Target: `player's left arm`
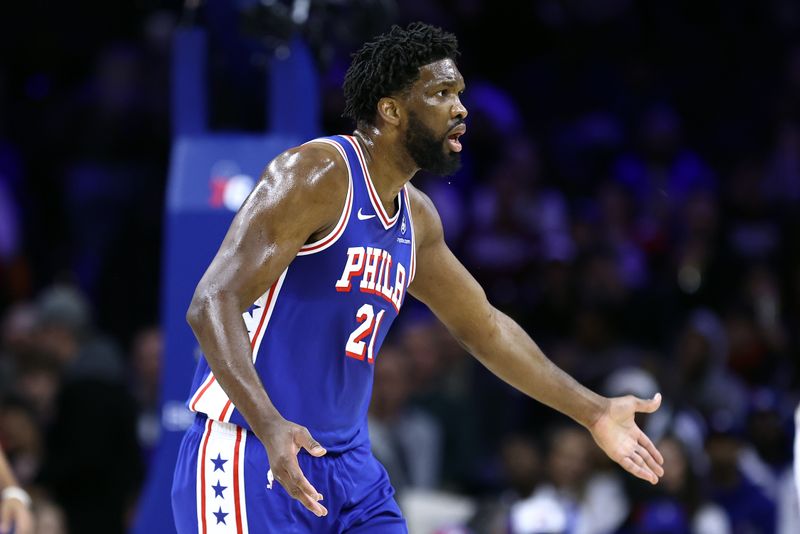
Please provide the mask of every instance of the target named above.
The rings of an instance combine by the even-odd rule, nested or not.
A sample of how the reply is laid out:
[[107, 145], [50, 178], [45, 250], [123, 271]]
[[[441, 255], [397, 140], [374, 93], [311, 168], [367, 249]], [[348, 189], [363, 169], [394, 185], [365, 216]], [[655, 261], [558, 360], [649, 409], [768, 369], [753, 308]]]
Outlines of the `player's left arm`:
[[663, 458], [651, 441], [634, 423], [635, 412], [654, 412], [660, 405], [660, 395], [648, 400], [633, 397], [605, 398], [584, 387], [548, 359], [535, 343], [517, 323], [489, 303], [482, 288], [445, 244], [440, 217], [429, 198], [410, 186], [417, 244], [416, 275], [408, 291], [429, 307], [468, 351], [497, 376], [524, 393], [570, 417], [588, 429], [599, 446], [615, 461], [632, 474], [655, 484], [663, 474]]

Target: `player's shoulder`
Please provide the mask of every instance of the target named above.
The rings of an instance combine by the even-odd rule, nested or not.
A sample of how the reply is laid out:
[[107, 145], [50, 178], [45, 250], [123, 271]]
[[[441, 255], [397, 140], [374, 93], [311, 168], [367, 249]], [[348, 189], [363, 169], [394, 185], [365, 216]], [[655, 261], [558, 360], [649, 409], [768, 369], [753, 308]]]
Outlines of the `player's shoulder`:
[[406, 185], [412, 207], [415, 211], [414, 216], [418, 210], [436, 209], [430, 197], [410, 182], [409, 181]]
[[415, 231], [418, 235], [419, 240], [423, 243], [431, 239], [441, 237], [443, 231], [440, 217], [434, 203], [428, 195], [410, 183], [406, 185], [409, 196], [409, 203], [414, 221]]
[[264, 173], [264, 179], [283, 187], [295, 187], [306, 191], [311, 190], [329, 194], [336, 193], [339, 189], [346, 190], [348, 186], [348, 178], [347, 167], [341, 154], [331, 144], [312, 141], [286, 150], [274, 158], [268, 165]]

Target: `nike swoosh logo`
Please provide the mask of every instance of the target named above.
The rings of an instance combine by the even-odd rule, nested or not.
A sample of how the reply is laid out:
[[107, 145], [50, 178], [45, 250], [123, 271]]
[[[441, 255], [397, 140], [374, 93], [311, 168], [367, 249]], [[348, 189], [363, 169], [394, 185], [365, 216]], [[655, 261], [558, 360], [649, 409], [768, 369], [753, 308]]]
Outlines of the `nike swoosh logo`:
[[364, 215], [361, 210], [361, 208], [359, 208], [357, 215], [359, 220], [367, 220], [376, 217], [376, 215], [375, 214], [369, 215]]

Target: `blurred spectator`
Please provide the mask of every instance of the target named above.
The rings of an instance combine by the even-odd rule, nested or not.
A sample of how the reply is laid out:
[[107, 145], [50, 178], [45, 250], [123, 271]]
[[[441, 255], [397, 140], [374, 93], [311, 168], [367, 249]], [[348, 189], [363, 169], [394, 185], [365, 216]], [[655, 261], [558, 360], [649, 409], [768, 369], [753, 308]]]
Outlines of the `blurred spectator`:
[[37, 323], [35, 343], [40, 350], [52, 353], [63, 367], [67, 380], [91, 377], [112, 381], [120, 381], [124, 376], [124, 368], [121, 356], [114, 342], [96, 331], [92, 322], [90, 306], [85, 296], [74, 287], [64, 285], [51, 287], [42, 292], [37, 301]]
[[18, 362], [17, 366], [16, 391], [30, 403], [36, 414], [37, 419], [40, 423], [47, 424], [51, 421], [56, 408], [55, 400], [60, 390], [62, 382], [62, 369], [58, 362], [52, 354], [43, 351], [32, 350], [17, 354]]
[[[136, 498], [142, 475], [142, 460], [136, 433], [136, 408], [134, 399], [125, 386], [125, 372], [122, 357], [114, 342], [95, 328], [89, 302], [81, 292], [71, 286], [62, 285], [49, 288], [41, 293], [36, 302], [36, 321], [34, 347], [42, 354], [43, 362], [51, 362], [60, 368], [59, 374], [46, 364], [30, 369], [20, 366], [25, 390], [38, 405], [51, 404], [54, 409], [49, 421], [44, 458], [37, 481], [50, 489], [56, 502], [63, 507], [71, 532], [88, 532], [97, 524], [102, 524], [106, 532], [123, 532], [125, 519]], [[64, 375], [55, 392], [53, 379], [57, 380]], [[85, 502], [93, 502], [96, 506], [86, 507]]]
[[742, 424], [746, 408], [746, 394], [744, 386], [737, 377], [730, 372], [728, 365], [730, 346], [728, 334], [719, 318], [711, 310], [701, 309], [692, 313], [683, 329], [678, 340], [677, 353], [677, 372], [672, 376], [677, 382], [674, 391], [679, 392], [686, 404], [695, 407], [710, 421], [712, 426], [719, 425], [729, 426]]
[[501, 461], [506, 486], [510, 491], [508, 498], [514, 501], [524, 499], [531, 495], [536, 488], [542, 481], [545, 469], [541, 451], [535, 442], [530, 438], [523, 435], [509, 435], [503, 440], [500, 450]]
[[764, 191], [765, 164], [761, 161], [745, 159], [739, 162], [734, 169], [726, 184], [724, 200], [727, 204], [726, 209], [728, 215], [726, 240], [735, 262], [732, 267], [741, 269], [751, 262], [765, 262], [777, 260], [782, 234], [781, 221], [775, 217]]
[[36, 310], [32, 304], [21, 302], [7, 308], [4, 316], [0, 318], [0, 391], [4, 392], [11, 389], [16, 377], [17, 355], [33, 349], [33, 344], [36, 320]]
[[465, 261], [478, 272], [477, 277], [493, 302], [511, 311], [522, 295], [530, 292], [526, 276], [533, 268], [533, 262], [540, 258], [570, 259], [574, 251], [569, 233], [565, 201], [560, 192], [542, 187], [540, 174], [542, 165], [538, 147], [529, 137], [520, 135], [509, 138], [495, 163], [488, 172], [486, 185], [473, 191], [471, 211], [473, 216], [467, 231], [470, 237], [465, 246]]
[[395, 338], [398, 345], [409, 360], [411, 400], [414, 406], [433, 417], [440, 434], [441, 451], [448, 451], [440, 455], [439, 475], [442, 486], [448, 489], [457, 488], [470, 493], [482, 484], [483, 478], [479, 457], [484, 440], [495, 435], [481, 425], [485, 420], [482, 416], [482, 410], [491, 410], [491, 392], [482, 392], [476, 399], [478, 365], [472, 357], [465, 354], [464, 350], [445, 329], [443, 325], [428, 312], [421, 312], [416, 316], [413, 310], [407, 310], [408, 316], [402, 318]]
[[776, 505], [776, 532], [785, 533], [796, 531], [800, 524], [798, 520], [798, 504], [795, 498], [796, 492], [793, 486], [793, 473], [791, 453], [792, 431], [792, 418], [791, 407], [785, 406], [777, 392], [768, 388], [759, 388], [751, 393], [743, 443], [739, 457], [739, 467], [743, 474], [763, 491]]
[[23, 398], [12, 396], [7, 396], [0, 405], [0, 442], [10, 465], [20, 484], [28, 488], [36, 481], [42, 467], [46, 453], [45, 442], [40, 423], [36, 416], [34, 407]]
[[[65, 385], [56, 401], [58, 410], [47, 437], [47, 455], [39, 481], [52, 491], [54, 500], [64, 508], [70, 532], [94, 532], [97, 525], [103, 525], [103, 532], [122, 533], [126, 531], [143, 476], [143, 464], [136, 432], [136, 408], [133, 399], [121, 383], [114, 383], [94, 377], [83, 377]], [[85, 506], [90, 501], [94, 506]]]
[[774, 499], [769, 496], [742, 472], [739, 461], [742, 448], [744, 444], [735, 427], [715, 430], [707, 439], [706, 448], [710, 463], [710, 496], [714, 502], [724, 509], [728, 517], [733, 532], [772, 533], [776, 531], [776, 505]]
[[664, 534], [671, 533], [728, 534], [733, 532], [724, 510], [710, 501], [701, 477], [694, 471], [684, 444], [675, 436], [668, 435], [656, 443], [664, 458], [665, 474], [659, 485], [649, 488], [636, 484], [636, 490], [631, 492], [631, 497], [636, 503], [621, 533]]
[[635, 137], [639, 143], [635, 151], [621, 156], [615, 164], [614, 176], [633, 196], [638, 212], [639, 235], [648, 254], [663, 254], [670, 226], [690, 195], [699, 190], [716, 191], [716, 183], [711, 170], [698, 153], [686, 145], [681, 117], [673, 107], [663, 104], [652, 105], [643, 115]]
[[[771, 203], [789, 207], [793, 203], [800, 201], [800, 122], [786, 121], [777, 127], [775, 148], [770, 161], [767, 175], [764, 181], [765, 194]], [[800, 51], [796, 54], [800, 58]], [[796, 60], [800, 65], [800, 59]]]
[[571, 425], [551, 429], [548, 442], [546, 481], [535, 490], [531, 496], [513, 505], [510, 516], [510, 529], [513, 534], [532, 534], [550, 532], [566, 532], [586, 534], [612, 532], [621, 525], [628, 512], [628, 502], [619, 479], [613, 474], [600, 473], [593, 471], [596, 452], [590, 436], [583, 428]]
[[134, 339], [131, 357], [131, 364], [133, 372], [131, 388], [138, 405], [139, 413], [137, 427], [138, 440], [147, 458], [154, 452], [160, 435], [160, 412], [158, 403], [160, 390], [163, 349], [163, 339], [161, 331], [158, 327], [149, 327], [138, 332]]
[[438, 486], [440, 478], [440, 469], [443, 452], [441, 431], [432, 417], [410, 404], [412, 389], [410, 361], [399, 347], [384, 344], [375, 362], [375, 380], [368, 418], [371, 444], [373, 452], [386, 469], [397, 492], [401, 493], [407, 489], [431, 489]]

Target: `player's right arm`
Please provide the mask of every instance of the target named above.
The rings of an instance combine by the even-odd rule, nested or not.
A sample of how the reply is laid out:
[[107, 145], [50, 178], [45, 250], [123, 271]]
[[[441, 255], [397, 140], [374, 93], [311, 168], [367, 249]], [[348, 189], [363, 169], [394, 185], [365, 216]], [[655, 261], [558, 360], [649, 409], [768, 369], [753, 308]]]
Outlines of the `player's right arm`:
[[187, 318], [216, 380], [265, 446], [273, 474], [290, 494], [318, 516], [326, 515], [327, 511], [318, 501], [322, 498], [300, 471], [296, 456], [301, 447], [316, 457], [325, 454], [324, 448], [312, 438], [307, 429], [284, 419], [274, 406], [253, 365], [250, 341], [242, 316], [246, 309], [276, 281], [306, 242], [325, 235], [335, 224], [341, 214], [348, 186], [346, 170], [336, 150], [324, 144], [312, 143], [285, 152], [270, 162], [257, 185], [237, 213], [216, 255], [197, 286], [187, 313]]

